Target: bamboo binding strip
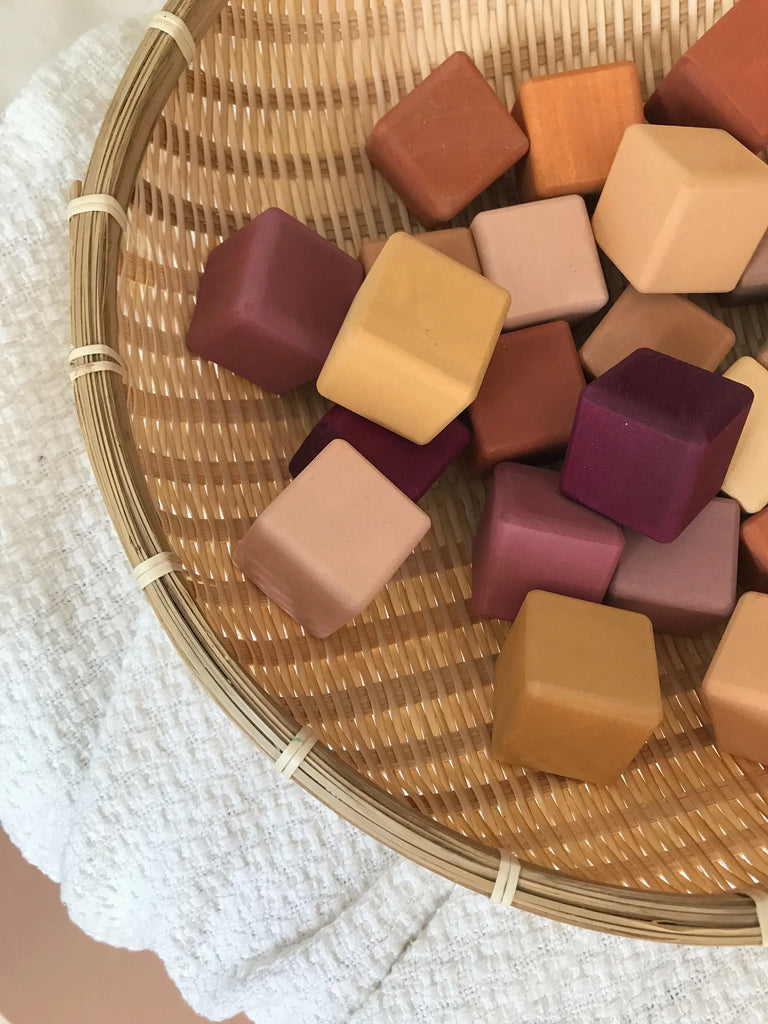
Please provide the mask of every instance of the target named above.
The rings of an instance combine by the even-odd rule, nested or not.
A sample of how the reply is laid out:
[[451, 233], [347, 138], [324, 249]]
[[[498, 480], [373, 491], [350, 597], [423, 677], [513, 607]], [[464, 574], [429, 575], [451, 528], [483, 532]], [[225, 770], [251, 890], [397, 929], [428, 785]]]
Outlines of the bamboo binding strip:
[[[423, 500], [434, 529], [369, 610], [325, 642], [312, 639], [233, 571], [228, 550], [288, 479], [287, 460], [326, 406], [310, 386], [280, 400], [187, 353], [184, 339], [201, 270], [210, 249], [268, 205], [279, 205], [354, 254], [363, 240], [415, 227], [398, 198], [373, 174], [361, 148], [377, 117], [452, 51], [466, 49], [510, 107], [519, 81], [532, 74], [622, 59], [636, 60], [646, 91], [731, 1], [696, 0], [682, 8], [668, 0], [516, 0], [398, 0], [385, 6], [361, 0], [173, 0], [165, 10], [185, 25], [197, 47], [189, 67], [176, 36], [149, 30], [113, 101], [83, 184], [84, 193], [109, 195], [128, 212], [129, 232], [111, 231], [109, 217], [71, 218], [73, 344], [107, 346], [123, 358], [127, 374], [91, 373], [79, 380], [75, 397], [94, 472], [132, 566], [169, 551], [185, 569], [165, 574], [144, 591], [172, 639], [206, 689], [263, 751], [324, 804], [403, 855], [498, 902], [583, 926], [647, 938], [710, 944], [760, 944], [763, 936], [751, 892], [768, 888], [768, 789], [765, 769], [723, 757], [714, 749], [697, 688], [718, 640], [717, 633], [687, 640], [659, 637], [658, 652], [665, 702], [664, 723], [616, 787], [598, 787], [500, 766], [488, 754], [492, 665], [506, 629], [469, 611], [469, 551], [484, 492], [455, 465]], [[765, 307], [715, 312], [736, 330], [738, 352], [753, 351], [768, 327]], [[457, 224], [485, 206], [512, 201], [508, 181], [501, 180]]]

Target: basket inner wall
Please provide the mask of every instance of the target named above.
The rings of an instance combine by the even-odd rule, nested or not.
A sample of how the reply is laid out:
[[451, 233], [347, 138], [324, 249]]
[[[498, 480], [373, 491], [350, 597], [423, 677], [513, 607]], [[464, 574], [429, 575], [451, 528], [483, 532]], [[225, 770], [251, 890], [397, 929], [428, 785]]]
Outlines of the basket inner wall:
[[[500, 765], [489, 756], [493, 663], [508, 626], [473, 615], [469, 606], [471, 543], [486, 491], [455, 463], [421, 503], [433, 521], [429, 535], [371, 607], [326, 642], [309, 637], [233, 568], [228, 554], [255, 517], [289, 481], [288, 460], [327, 405], [311, 385], [280, 399], [185, 351], [184, 339], [200, 274], [210, 249], [269, 205], [281, 206], [355, 255], [362, 240], [418, 227], [363, 157], [364, 138], [379, 115], [455, 49], [467, 50], [511, 108], [517, 83], [530, 75], [622, 59], [636, 60], [646, 90], [729, 4], [694, 3], [671, 19], [668, 4], [492, 3], [447, 0], [429, 5], [348, 3], [232, 0], [200, 46], [196, 63], [180, 80], [159, 119], [137, 180], [119, 273], [120, 345], [129, 369], [127, 398], [135, 443], [170, 545], [184, 563], [190, 586], [212, 629], [254, 680], [360, 772], [428, 817], [526, 860], [591, 880], [660, 891], [714, 892], [768, 882], [768, 836], [765, 769], [717, 754], [696, 690], [719, 638], [718, 632], [693, 639], [656, 638], [666, 714], [662, 725], [616, 787], [599, 787]], [[754, 352], [768, 328], [765, 307], [731, 311], [710, 307], [737, 332], [739, 354]], [[454, 223], [464, 225], [476, 210], [515, 201], [511, 179], [502, 179]], [[610, 274], [614, 297], [622, 283]]]

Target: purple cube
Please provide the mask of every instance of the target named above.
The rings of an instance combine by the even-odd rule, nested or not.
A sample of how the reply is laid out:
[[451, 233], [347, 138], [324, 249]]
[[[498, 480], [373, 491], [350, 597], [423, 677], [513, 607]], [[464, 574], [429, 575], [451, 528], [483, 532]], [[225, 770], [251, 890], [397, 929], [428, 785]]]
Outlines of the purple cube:
[[359, 262], [279, 208], [270, 208], [210, 252], [199, 290], [198, 298], [186, 340], [190, 351], [213, 361], [277, 395], [314, 380], [318, 375], [365, 274]]
[[469, 442], [471, 435], [467, 427], [457, 419], [453, 421], [425, 445], [419, 445], [338, 405], [332, 408], [315, 426], [300, 447], [289, 464], [291, 475], [295, 477], [332, 441], [340, 438], [351, 445], [407, 496], [414, 502], [418, 501]]
[[472, 559], [472, 606], [477, 613], [513, 621], [529, 591], [540, 590], [596, 602], [602, 601], [624, 547], [624, 534], [619, 526], [562, 495], [559, 484], [559, 474], [551, 470], [507, 462], [496, 466], [474, 544]]
[[562, 493], [615, 520], [661, 543], [674, 541], [719, 491], [754, 398], [751, 388], [651, 349], [638, 349], [586, 387], [581, 393], [561, 479]]

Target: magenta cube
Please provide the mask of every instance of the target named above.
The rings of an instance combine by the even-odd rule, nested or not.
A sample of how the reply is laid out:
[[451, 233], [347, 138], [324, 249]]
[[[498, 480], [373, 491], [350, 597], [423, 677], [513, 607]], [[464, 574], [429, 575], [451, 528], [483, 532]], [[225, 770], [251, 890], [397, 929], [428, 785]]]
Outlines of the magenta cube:
[[200, 285], [197, 302], [186, 339], [189, 351], [209, 359], [277, 395], [317, 378], [365, 273], [359, 262], [282, 210], [271, 207], [214, 249], [209, 256]]
[[674, 541], [719, 491], [753, 400], [751, 388], [651, 349], [638, 349], [587, 386], [581, 393], [561, 479], [563, 493], [614, 520], [662, 543]]
[[447, 467], [467, 445], [471, 436], [469, 429], [457, 419], [453, 421], [425, 445], [418, 445], [387, 429], [337, 404], [320, 419], [299, 448], [289, 464], [290, 474], [295, 477], [334, 439], [343, 439], [351, 445], [407, 496], [414, 502], [418, 501]]
[[624, 547], [624, 532], [614, 523], [562, 495], [557, 471], [506, 462], [496, 465], [475, 539], [472, 558], [472, 606], [476, 612], [491, 617], [513, 621], [529, 591], [540, 590], [596, 602], [603, 599]]

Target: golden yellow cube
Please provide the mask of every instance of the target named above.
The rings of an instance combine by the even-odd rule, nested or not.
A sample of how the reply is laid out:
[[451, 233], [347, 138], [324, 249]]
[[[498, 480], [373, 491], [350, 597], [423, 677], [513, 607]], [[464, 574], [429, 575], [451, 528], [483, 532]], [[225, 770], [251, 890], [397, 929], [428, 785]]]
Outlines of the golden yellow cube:
[[723, 491], [738, 502], [746, 513], [756, 513], [768, 505], [768, 370], [751, 357], [741, 357], [723, 375], [749, 387], [755, 395], [743, 430], [722, 486]]
[[358, 291], [316, 384], [323, 396], [419, 444], [428, 443], [475, 399], [502, 327], [510, 302], [509, 292], [407, 234], [397, 233], [390, 238]]

